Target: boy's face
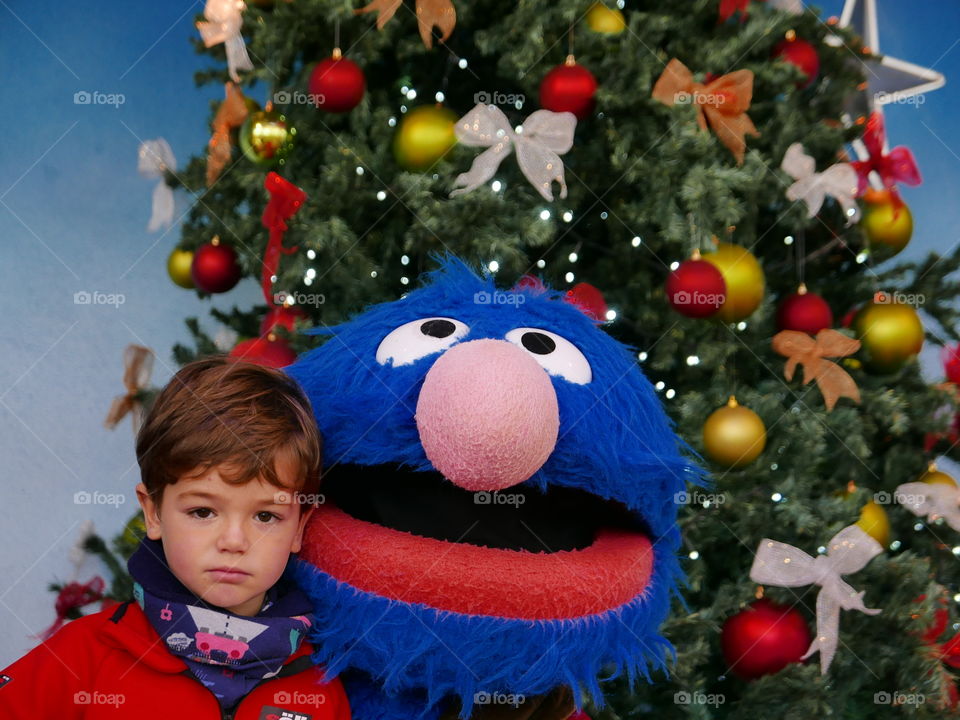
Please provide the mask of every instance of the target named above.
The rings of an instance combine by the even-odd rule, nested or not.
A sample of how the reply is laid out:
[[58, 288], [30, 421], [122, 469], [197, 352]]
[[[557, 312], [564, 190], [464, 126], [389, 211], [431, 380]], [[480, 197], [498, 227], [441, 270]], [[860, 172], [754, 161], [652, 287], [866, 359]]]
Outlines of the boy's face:
[[[217, 466], [196, 478], [183, 478], [165, 487], [159, 506], [150, 499], [142, 482], [137, 487], [137, 495], [144, 512], [148, 538], [161, 540], [170, 569], [183, 585], [207, 603], [221, 607], [237, 615], [253, 616], [260, 610], [267, 590], [275, 584], [283, 572], [291, 553], [300, 551], [304, 526], [314, 508], [302, 508], [296, 501], [293, 491], [284, 491], [258, 478], [241, 485], [231, 485], [222, 479]], [[294, 465], [281, 459], [277, 463], [277, 474], [286, 487], [295, 488]]]

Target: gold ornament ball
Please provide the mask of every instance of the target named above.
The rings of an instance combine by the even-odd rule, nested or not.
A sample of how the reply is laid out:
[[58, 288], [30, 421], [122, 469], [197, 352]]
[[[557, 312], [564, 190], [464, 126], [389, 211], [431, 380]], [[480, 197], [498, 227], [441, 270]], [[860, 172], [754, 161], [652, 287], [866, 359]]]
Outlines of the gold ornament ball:
[[167, 268], [170, 279], [177, 285], [186, 289], [194, 289], [195, 285], [192, 278], [191, 271], [191, 267], [194, 255], [193, 251], [177, 248], [175, 248], [168, 257]]
[[713, 317], [728, 323], [741, 320], [752, 314], [763, 299], [765, 287], [764, 273], [756, 257], [746, 248], [734, 244], [719, 242], [716, 251], [702, 255], [702, 259], [714, 265], [722, 273], [726, 286], [726, 299], [724, 303]]
[[920, 352], [924, 339], [924, 330], [920, 319], [915, 309], [909, 305], [900, 303], [871, 301], [858, 311], [853, 321], [852, 326], [857, 336], [861, 340], [864, 366], [868, 372], [887, 374], [896, 372], [911, 358]]
[[856, 524], [885, 548], [888, 546], [890, 539], [890, 523], [886, 512], [882, 506], [871, 500], [862, 507], [860, 516]]
[[891, 257], [901, 251], [911, 239], [913, 230], [913, 218], [909, 208], [905, 203], [896, 208], [889, 191], [870, 190], [864, 196], [864, 211], [860, 224], [872, 246], [883, 246], [891, 251], [885, 257]]
[[586, 15], [586, 22], [589, 29], [596, 33], [616, 35], [622, 33], [626, 26], [624, 15], [619, 9], [608, 7], [598, 1], [591, 6]]
[[396, 161], [406, 170], [420, 172], [429, 170], [457, 143], [454, 128], [458, 116], [450, 110], [438, 105], [428, 105], [412, 109], [402, 117], [395, 135], [393, 148]]
[[283, 164], [293, 145], [296, 129], [290, 125], [284, 115], [272, 109], [250, 113], [239, 131], [239, 142], [244, 155], [255, 164], [262, 167], [270, 167]]
[[931, 463], [926, 472], [917, 481], [931, 484], [940, 484], [952, 487], [956, 487], [956, 481], [949, 475], [937, 469], [936, 463]]
[[714, 411], [707, 419], [703, 427], [703, 442], [707, 456], [718, 464], [732, 469], [743, 467], [757, 458], [764, 449], [766, 441], [766, 429], [762, 419], [753, 411], [739, 404], [732, 395], [727, 405]]

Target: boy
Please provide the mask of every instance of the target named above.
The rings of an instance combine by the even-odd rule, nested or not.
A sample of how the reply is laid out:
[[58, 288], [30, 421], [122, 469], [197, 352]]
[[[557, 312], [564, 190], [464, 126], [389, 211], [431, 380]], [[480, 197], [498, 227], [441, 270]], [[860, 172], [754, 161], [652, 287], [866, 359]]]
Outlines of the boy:
[[310, 663], [311, 646], [303, 640], [311, 625], [311, 603], [285, 572], [301, 544], [305, 525], [312, 512], [320, 480], [321, 440], [308, 401], [294, 380], [279, 371], [216, 356], [185, 365], [158, 396], [139, 433], [136, 447], [142, 478], [135, 491], [144, 513], [147, 536], [128, 562], [136, 599], [72, 622], [0, 674], [0, 717], [8, 720], [60, 718], [166, 720], [170, 718], [250, 720], [350, 720], [349, 706], [339, 679], [324, 684], [322, 670]]

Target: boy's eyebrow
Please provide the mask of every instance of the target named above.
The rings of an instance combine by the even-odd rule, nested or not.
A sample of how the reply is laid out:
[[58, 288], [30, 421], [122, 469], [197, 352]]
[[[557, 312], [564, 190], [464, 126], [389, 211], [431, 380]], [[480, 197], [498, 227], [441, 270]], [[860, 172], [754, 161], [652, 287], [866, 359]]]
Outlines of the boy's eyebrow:
[[[178, 499], [184, 499], [194, 497], [203, 499], [220, 500], [222, 496], [199, 490], [191, 490], [179, 495]], [[268, 497], [260, 498], [256, 503], [260, 505], [283, 505], [291, 503], [282, 503], [277, 501], [277, 495], [275, 494]]]

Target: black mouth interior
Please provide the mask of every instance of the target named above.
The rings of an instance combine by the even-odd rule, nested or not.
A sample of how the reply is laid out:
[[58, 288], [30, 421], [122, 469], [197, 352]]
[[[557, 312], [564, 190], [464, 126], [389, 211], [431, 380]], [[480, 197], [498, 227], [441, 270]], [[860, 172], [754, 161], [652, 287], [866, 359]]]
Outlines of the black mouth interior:
[[592, 545], [600, 528], [619, 528], [645, 532], [639, 520], [623, 504], [603, 499], [579, 489], [551, 486], [545, 494], [534, 488], [518, 486], [495, 492], [473, 492], [458, 487], [437, 472], [418, 472], [392, 464], [370, 466], [345, 464], [332, 466], [324, 475], [322, 488], [327, 500], [354, 518], [428, 538], [495, 548], [545, 553], [582, 549]]

